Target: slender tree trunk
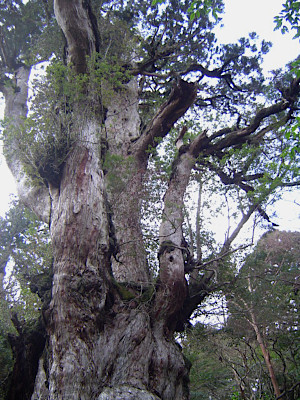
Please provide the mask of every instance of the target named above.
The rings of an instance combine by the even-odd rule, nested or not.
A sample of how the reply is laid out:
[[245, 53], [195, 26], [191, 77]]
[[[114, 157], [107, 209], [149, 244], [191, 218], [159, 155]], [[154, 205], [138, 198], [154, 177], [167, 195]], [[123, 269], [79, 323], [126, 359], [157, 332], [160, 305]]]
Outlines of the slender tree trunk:
[[245, 393], [245, 386], [242, 381], [242, 380], [238, 374], [234, 365], [233, 363], [231, 366], [233, 371], [235, 380], [237, 385], [238, 386], [241, 397], [241, 399], [246, 400]]
[[260, 347], [266, 364], [276, 397], [280, 396], [281, 392], [279, 388], [279, 387], [271, 360], [269, 352], [265, 344], [257, 323], [255, 315], [253, 311], [249, 311], [251, 318], [251, 324], [255, 332], [257, 341], [258, 342]]

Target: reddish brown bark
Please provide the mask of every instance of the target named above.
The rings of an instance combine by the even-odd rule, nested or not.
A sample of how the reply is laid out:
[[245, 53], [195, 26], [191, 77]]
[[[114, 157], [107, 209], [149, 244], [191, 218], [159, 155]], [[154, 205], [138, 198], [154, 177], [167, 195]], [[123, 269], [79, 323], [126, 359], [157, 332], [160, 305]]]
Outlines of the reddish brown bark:
[[[137, 80], [133, 78], [118, 90], [103, 81], [105, 104], [105, 109], [97, 103], [95, 108], [100, 114], [81, 112], [90, 107], [90, 103], [73, 104], [72, 113], [75, 142], [64, 163], [61, 179], [56, 186], [47, 181], [45, 187], [24, 191], [22, 198], [45, 220], [49, 221], [54, 255], [52, 299], [45, 316], [45, 321], [49, 344], [40, 363], [33, 398], [106, 400], [120, 399], [163, 400], [188, 400], [188, 368], [180, 349], [173, 336], [175, 330], [186, 321], [208, 293], [208, 284], [213, 274], [188, 286], [185, 276], [185, 246], [183, 242], [183, 200], [192, 170], [200, 155], [204, 158], [236, 144], [242, 144], [257, 138], [254, 134], [264, 119], [289, 108], [290, 104], [286, 99], [258, 112], [246, 129], [226, 129], [210, 135], [203, 131], [189, 144], [179, 148], [164, 197], [164, 207], [159, 236], [159, 275], [157, 281], [151, 279], [145, 253], [141, 223], [141, 207], [150, 146], [157, 147], [157, 138], [164, 138], [195, 101], [198, 86], [179, 78], [174, 81], [173, 90], [150, 120], [145, 129], [141, 129], [138, 107], [139, 99]], [[77, 74], [87, 72], [86, 56], [92, 56], [98, 49], [98, 32], [87, 0], [55, 0], [54, 5], [57, 20], [67, 40], [68, 59]], [[21, 67], [16, 74], [16, 85], [20, 91], [4, 91], [7, 105], [6, 116], [16, 118], [16, 127], [26, 115], [28, 71]], [[10, 166], [18, 180], [26, 187], [23, 179], [25, 175], [17, 155], [17, 143], [7, 145], [11, 159]], [[299, 82], [290, 87], [297, 94]], [[246, 214], [247, 218], [255, 211], [254, 207]], [[102, 151], [102, 143], [106, 148], [106, 153]]]
[[268, 370], [269, 374], [273, 386], [275, 397], [279, 397], [281, 393], [277, 380], [274, 370], [274, 369], [270, 356], [270, 354], [265, 344], [257, 323], [256, 320], [254, 312], [250, 311], [251, 320], [251, 324], [255, 332], [257, 341], [258, 342], [262, 352], [265, 362], [266, 366]]

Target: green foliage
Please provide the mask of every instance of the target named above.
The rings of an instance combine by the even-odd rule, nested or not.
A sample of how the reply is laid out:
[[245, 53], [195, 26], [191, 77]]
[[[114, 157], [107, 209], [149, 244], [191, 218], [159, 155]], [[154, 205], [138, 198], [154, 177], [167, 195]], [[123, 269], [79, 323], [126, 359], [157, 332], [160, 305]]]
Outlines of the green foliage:
[[9, 376], [12, 370], [13, 366], [13, 357], [12, 352], [5, 333], [0, 331], [0, 366], [1, 364], [0, 373], [0, 400], [5, 400], [7, 397], [7, 389], [9, 386]]
[[[43, 224], [30, 212], [18, 203], [14, 203], [7, 214], [5, 218], [1, 218], [0, 223], [1, 238], [0, 245], [0, 258], [1, 264], [4, 268], [3, 273], [7, 271], [5, 292], [6, 296], [10, 303], [11, 308], [23, 319], [28, 320], [37, 318], [41, 305], [41, 298], [38, 295], [36, 290], [34, 295], [31, 290], [33, 282], [38, 282], [38, 277], [42, 277], [51, 270], [52, 262], [52, 253], [50, 244], [48, 228]], [[8, 330], [10, 324], [6, 323]], [[9, 271], [6, 270], [9, 266]]]
[[294, 38], [300, 38], [300, 1], [292, 0], [286, 0], [283, 4], [282, 10], [279, 15], [274, 18], [276, 24], [275, 29], [281, 29], [282, 34], [289, 32], [288, 24], [292, 30], [296, 31]]
[[230, 399], [233, 400], [241, 400], [241, 399], [240, 395], [238, 391], [234, 390], [234, 392], [232, 394]]
[[282, 153], [282, 157], [289, 158], [293, 161], [298, 161], [300, 152], [300, 118], [298, 115], [291, 124], [287, 127], [285, 127], [283, 131], [286, 139], [287, 139], [287, 143]]
[[298, 386], [300, 370], [300, 336], [298, 328], [299, 324], [299, 287], [297, 283], [297, 277], [299, 273], [300, 252], [300, 236], [298, 232], [273, 232], [262, 237], [254, 251], [247, 257], [233, 285], [223, 289], [228, 302], [228, 318], [224, 326], [217, 328], [198, 323], [189, 330], [182, 344], [186, 355], [192, 363], [191, 374], [191, 399], [236, 399], [248, 398], [269, 400], [274, 399], [273, 391], [263, 355], [250, 322], [249, 310], [255, 313], [259, 330], [268, 349], [281, 390], [289, 390], [293, 388], [289, 395], [291, 399], [298, 399], [300, 394]]
[[51, 276], [52, 256], [48, 228], [38, 220], [32, 213], [17, 202], [14, 202], [4, 218], [0, 218], [0, 276], [5, 275], [4, 285], [0, 289], [0, 399], [6, 399], [10, 376], [14, 365], [14, 360], [9, 338], [16, 336], [16, 328], [12, 322], [12, 314], [29, 330], [33, 331], [40, 316], [40, 308], [47, 308], [50, 299], [51, 285], [51, 278], [49, 284], [49, 273]]
[[186, 357], [191, 361], [192, 365], [190, 373], [190, 380], [191, 400], [206, 400], [210, 398], [221, 400], [225, 400], [229, 399], [232, 392], [233, 380], [233, 375], [229, 368], [221, 361], [222, 357], [216, 345], [220, 340], [220, 336], [218, 331], [198, 323], [189, 332], [183, 346]]
[[[47, 72], [42, 81], [35, 84], [34, 93], [34, 97], [31, 106], [31, 111], [27, 118], [24, 118], [22, 125], [15, 127], [13, 119], [5, 121], [4, 138], [7, 148], [11, 147], [18, 148], [19, 156], [24, 166], [25, 170], [34, 183], [39, 184], [43, 184], [47, 182], [57, 185], [59, 181], [62, 169], [65, 159], [69, 152], [75, 139], [71, 128], [72, 122], [71, 107], [68, 101], [70, 96], [71, 86], [67, 77], [67, 69], [61, 62], [57, 62], [47, 68]], [[13, 146], [15, 142], [17, 146]]]
[[[200, 71], [193, 72], [193, 79], [198, 80], [199, 94], [191, 120], [186, 123], [189, 129], [183, 139], [186, 146], [203, 130], [203, 126], [209, 124], [212, 131], [228, 125], [228, 118], [235, 119], [229, 133], [249, 125], [251, 115], [270, 99], [277, 99], [278, 91], [272, 93], [262, 75], [260, 64], [269, 47], [267, 42], [259, 43], [254, 33], [234, 44], [218, 45], [210, 30], [218, 20], [223, 8], [220, 0], [195, 0], [191, 2], [154, 0], [152, 10], [145, 1], [102, 3], [92, 1], [97, 11], [100, 34], [99, 52], [92, 55], [87, 62], [87, 73], [76, 75], [71, 65], [66, 67], [58, 55], [48, 67], [44, 79], [36, 88], [29, 116], [24, 121], [22, 129], [15, 129], [12, 121], [8, 121], [4, 139], [11, 142], [11, 148], [18, 148], [27, 173], [37, 183], [59, 185], [64, 163], [80, 136], [85, 120], [96, 118], [101, 133], [106, 109], [117, 94], [126, 90], [126, 84], [132, 77], [128, 71], [132, 68], [140, 69], [144, 74], [140, 80], [142, 124], [147, 125], [162, 102], [173, 89], [174, 77], [187, 76], [185, 72], [190, 65], [205, 65], [211, 72], [222, 71], [234, 79], [234, 84], [222, 79], [210, 85]], [[234, 198], [243, 216], [250, 204], [261, 204], [283, 181], [290, 182], [296, 177], [299, 146], [299, 118], [284, 134], [280, 129], [281, 120], [266, 118], [264, 127], [274, 124], [262, 142], [259, 137], [245, 145], [238, 143], [227, 151], [220, 151], [209, 157], [200, 156], [197, 164], [198, 172], [193, 176], [205, 175], [206, 199], [201, 205], [209, 214], [208, 218], [198, 217], [200, 249], [197, 255], [201, 262], [214, 259], [218, 249], [210, 231], [210, 217], [219, 213], [221, 208], [212, 203], [212, 194], [221, 193], [229, 203]], [[233, 364], [243, 365], [237, 372], [252, 371], [247, 383], [249, 394], [258, 380], [262, 381], [260, 398], [267, 397], [267, 379], [263, 375], [258, 377], [253, 370], [261, 365], [263, 359], [251, 335], [247, 344], [243, 342], [241, 336], [232, 338], [228, 332], [199, 328], [197, 344], [189, 342], [188, 355], [193, 362], [192, 373], [193, 399], [206, 399], [213, 395], [225, 400], [239, 398], [238, 390], [233, 391], [234, 381]], [[14, 272], [6, 289], [14, 308], [27, 320], [36, 318], [36, 310], [42, 306], [40, 300], [49, 289], [51, 255], [48, 236], [41, 237], [38, 224], [31, 221], [22, 230], [11, 233], [9, 224], [5, 224], [8, 239], [1, 249], [14, 264]], [[12, 73], [18, 63], [30, 65], [36, 60], [48, 57], [54, 44], [47, 40], [47, 35], [59, 40], [56, 25], [50, 21], [37, 0], [29, 0], [25, 5], [20, 1], [7, 1], [4, 7], [0, 5], [0, 16], [7, 31], [7, 49], [16, 53], [0, 54], [2, 68]], [[275, 303], [277, 296], [282, 300], [280, 311], [288, 311], [288, 320], [294, 322], [293, 306], [288, 307], [289, 301], [295, 301], [286, 288], [279, 285], [272, 265], [269, 275], [264, 272], [266, 253], [262, 252], [248, 259], [247, 264], [263, 274], [266, 282], [259, 283], [253, 275], [255, 290], [250, 296], [256, 310], [261, 307], [260, 322], [277, 335], [272, 354], [279, 366], [282, 356], [289, 366], [287, 382], [293, 382], [298, 370], [298, 358], [295, 363], [292, 358], [297, 348], [297, 332], [276, 328], [280, 315], [273, 309], [267, 296]], [[174, 129], [163, 143], [147, 150], [151, 153], [146, 186], [143, 201], [144, 230], [152, 273], [156, 276], [158, 245], [158, 223], [162, 215], [163, 203], [162, 199], [178, 155], [175, 145], [177, 133]], [[130, 182], [134, 168], [134, 159], [107, 152], [103, 161], [108, 187], [115, 195], [120, 194]], [[228, 182], [239, 176], [247, 183], [247, 176], [257, 175], [247, 193], [236, 186], [233, 190], [225, 183], [225, 189], [220, 188], [218, 170], [226, 174]], [[218, 277], [220, 283], [234, 280], [235, 265], [224, 259]], [[120, 296], [126, 301], [138, 298], [136, 293], [125, 285], [116, 284]], [[247, 291], [247, 281], [242, 272], [250, 269], [245, 267], [240, 275], [242, 283], [234, 288], [237, 298]], [[154, 288], [139, 295], [142, 302], [151, 301]], [[246, 317], [239, 321], [240, 333], [248, 334]], [[20, 15], [29, 24], [25, 28], [20, 21]], [[280, 278], [289, 279], [290, 275], [279, 272]], [[190, 228], [187, 223], [184, 228], [187, 237]], [[190, 236], [192, 243], [196, 235], [192, 232]], [[300, 12], [294, 8], [291, 16]], [[295, 25], [299, 20], [287, 20]], [[7, 79], [8, 85], [13, 85], [13, 80]], [[79, 293], [83, 291], [83, 285], [78, 286]], [[21, 223], [28, 217], [22, 214]], [[193, 180], [191, 191], [197, 186]], [[33, 298], [31, 290], [39, 295]]]
[[88, 73], [78, 78], [88, 82], [88, 85], [86, 93], [90, 96], [98, 95], [101, 100], [102, 105], [105, 107], [110, 104], [111, 99], [114, 95], [116, 91], [126, 90], [125, 83], [128, 83], [132, 77], [128, 69], [122, 65], [115, 55], [109, 59], [104, 58], [98, 52], [88, 59]]
[[[46, 10], [44, 2], [36, 0], [30, 0], [25, 2], [18, 0], [7, 0], [0, 3], [0, 35], [1, 39], [0, 64], [0, 74], [3, 72], [10, 72], [15, 69], [18, 65], [33, 65], [37, 60], [46, 59], [53, 53], [57, 46], [62, 44], [62, 39], [59, 35], [58, 27], [54, 20], [52, 10]], [[48, 46], [40, 46], [45, 43], [47, 38], [48, 42]], [[56, 45], [49, 50], [50, 43]], [[42, 38], [42, 44], [38, 41]]]
[[[218, 21], [219, 19], [219, 14], [223, 12], [222, 8], [218, 5], [216, 5], [215, 1], [211, 0], [194, 0], [190, 5], [188, 11], [190, 14], [190, 20], [192, 21], [196, 18], [200, 18], [200, 16], [207, 15], [211, 13], [215, 20]], [[157, 4], [161, 4], [165, 3], [165, 0], [153, 0], [152, 2], [152, 6], [156, 6]]]
[[[66, 66], [60, 61], [54, 61], [47, 67], [45, 77], [40, 81], [35, 83], [34, 90], [34, 95], [28, 117], [23, 120], [23, 124], [15, 128], [14, 121], [5, 121], [4, 138], [6, 143], [12, 145], [7, 147], [17, 147], [22, 162], [28, 175], [35, 184], [41, 184], [50, 183], [58, 187], [65, 161], [78, 137], [86, 118], [101, 118], [115, 91], [126, 90], [124, 84], [128, 82], [131, 77], [127, 70], [115, 62], [104, 60], [96, 53], [88, 61], [88, 72], [84, 74], [75, 74], [72, 66]], [[81, 123], [79, 123], [78, 112], [82, 113]]]
[[[13, 369], [14, 361], [12, 351], [8, 339], [9, 334], [15, 333], [15, 330], [11, 321], [10, 316], [9, 304], [5, 299], [3, 295], [3, 288], [0, 288], [0, 367], [0, 400], [4, 400], [7, 399], [7, 393], [9, 385], [10, 379], [10, 375]], [[2, 258], [1, 263], [2, 265]]]
[[193, 20], [196, 18], [198, 19], [202, 15], [208, 15], [211, 13], [214, 19], [217, 21], [219, 20], [219, 15], [224, 11], [221, 7], [216, 5], [215, 1], [211, 0], [193, 0], [188, 11], [190, 12], [190, 19]]
[[[256, 357], [252, 360], [262, 365], [266, 372], [266, 368], [262, 352], [258, 345], [256, 335], [253, 329], [253, 314], [255, 318], [255, 325], [259, 330], [268, 349], [275, 371], [280, 386], [287, 390], [299, 380], [299, 358], [294, 356], [299, 351], [300, 339], [298, 330], [299, 320], [298, 309], [299, 303], [294, 287], [299, 269], [300, 255], [299, 251], [300, 245], [300, 235], [296, 232], [279, 232], [275, 231], [264, 236], [259, 242], [253, 253], [248, 256], [238, 275], [238, 279], [227, 295], [228, 304], [230, 315], [227, 326], [235, 337], [239, 337], [239, 342], [246, 341], [252, 349], [252, 354]], [[265, 398], [272, 398], [272, 390], [268, 391], [268, 382], [269, 378], [266, 373], [264, 378], [260, 378], [263, 385], [262, 390]], [[295, 396], [298, 389], [295, 388]]]

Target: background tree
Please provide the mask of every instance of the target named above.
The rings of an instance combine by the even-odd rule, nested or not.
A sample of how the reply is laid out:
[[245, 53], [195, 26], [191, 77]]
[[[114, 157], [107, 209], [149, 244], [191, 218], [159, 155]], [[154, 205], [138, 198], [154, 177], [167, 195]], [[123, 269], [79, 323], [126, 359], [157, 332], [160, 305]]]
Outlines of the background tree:
[[[297, 186], [297, 157], [285, 159], [284, 151], [290, 143], [280, 130], [298, 114], [299, 80], [288, 67], [286, 73], [277, 74], [272, 83], [264, 80], [259, 63], [270, 46], [266, 42], [258, 43], [255, 33], [233, 45], [218, 45], [211, 30], [214, 24], [206, 13], [191, 21], [187, 3], [172, 1], [150, 9], [149, 2], [135, 1], [126, 4], [113, 2], [54, 0], [54, 14], [50, 3], [30, 0], [26, 3], [10, 0], [0, 10], [1, 23], [8, 33], [1, 36], [1, 72], [0, 89], [4, 95], [6, 124], [4, 134], [6, 159], [17, 181], [21, 200], [30, 207], [41, 220], [49, 224], [53, 255], [52, 297], [44, 318], [48, 341], [39, 364], [33, 398], [114, 399], [188, 399], [188, 367], [173, 334], [183, 328], [205, 297], [234, 275], [223, 259], [231, 254], [233, 242], [244, 225], [256, 211], [269, 222], [264, 206], [278, 188]], [[199, 182], [208, 172], [236, 193], [235, 201], [239, 206], [240, 220], [232, 231], [228, 232], [225, 242], [208, 254], [199, 251], [193, 256], [184, 237], [184, 197], [194, 171]], [[142, 225], [147, 190], [154, 188], [152, 176], [153, 162], [174, 131], [178, 134], [173, 147], [163, 180], [158, 206], [153, 208], [153, 221], [161, 208], [156, 244], [158, 263], [156, 272], [149, 269]], [[47, 59], [51, 63], [35, 91], [29, 114], [27, 109], [29, 76], [34, 63]], [[30, 14], [27, 35], [20, 35], [20, 21]], [[47, 38], [61, 38], [55, 19], [62, 30], [64, 39], [55, 40], [53, 48]], [[222, 10], [222, 1], [216, 0], [212, 6]]]
[[[299, 396], [299, 384], [298, 363], [296, 354], [299, 350], [299, 335], [297, 327], [299, 323], [298, 319], [299, 301], [297, 294], [297, 281], [299, 273], [299, 233], [275, 231], [264, 236], [259, 242], [255, 250], [247, 259], [239, 274], [239, 278], [235, 286], [229, 295], [229, 311], [232, 316], [227, 324], [235, 331], [240, 332], [240, 336], [255, 339], [262, 355], [271, 381], [276, 398], [289, 398], [293, 399]], [[281, 396], [282, 392], [286, 394]], [[250, 327], [252, 335], [249, 331]]]
[[[211, 309], [210, 325], [197, 324], [189, 330], [183, 341], [183, 348], [192, 363], [191, 374], [191, 399], [209, 398], [216, 399], [270, 399], [279, 398], [295, 400], [299, 397], [299, 350], [298, 313], [299, 305], [297, 280], [299, 269], [299, 233], [274, 231], [263, 236], [255, 249], [247, 258], [234, 285], [225, 291], [228, 301], [227, 317], [223, 324], [217, 323], [214, 328], [211, 324], [216, 323], [219, 310]], [[274, 397], [274, 382], [279, 394]]]
[[[220, 329], [216, 329], [210, 326], [198, 323], [188, 332], [187, 336], [183, 342], [183, 346], [185, 354], [192, 363], [190, 377], [191, 400], [218, 399], [230, 399], [233, 395], [236, 384], [230, 365], [225, 362], [222, 346], [226, 346], [226, 350], [230, 349], [229, 342], [225, 340]], [[235, 362], [238, 357], [235, 357]]]
[[51, 295], [51, 288], [52, 278], [51, 274], [52, 257], [47, 226], [36, 219], [34, 215], [17, 202], [14, 202], [5, 217], [0, 219], [0, 229], [1, 233], [0, 250], [1, 276], [6, 270], [6, 278], [2, 280], [0, 304], [1, 310], [1, 330], [0, 334], [1, 352], [1, 368], [0, 391], [1, 399], [26, 399], [30, 397], [33, 390], [33, 384], [37, 368], [37, 363], [44, 346], [46, 336], [44, 326], [42, 322], [44, 312], [48, 308]]

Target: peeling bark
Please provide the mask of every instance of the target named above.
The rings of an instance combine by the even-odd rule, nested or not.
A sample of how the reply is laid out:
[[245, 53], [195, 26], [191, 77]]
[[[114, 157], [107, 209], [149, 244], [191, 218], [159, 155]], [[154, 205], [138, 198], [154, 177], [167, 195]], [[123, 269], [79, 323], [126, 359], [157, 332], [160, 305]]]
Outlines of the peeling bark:
[[[120, 251], [121, 263], [111, 263], [112, 250], [111, 243], [112, 237], [110, 215], [112, 209], [114, 227], [117, 241], [135, 231], [139, 233], [140, 228], [130, 224], [141, 217], [136, 194], [132, 190], [142, 190], [142, 178], [144, 171], [139, 171], [136, 158], [130, 161], [123, 190], [117, 195], [113, 190], [106, 191], [107, 176], [103, 173], [101, 155], [98, 150], [99, 142], [97, 138], [98, 121], [87, 121], [77, 125], [84, 126], [77, 144], [67, 159], [59, 188], [52, 188], [51, 233], [54, 255], [52, 299], [47, 319], [47, 329], [49, 337], [49, 368], [46, 372], [40, 367], [33, 399], [45, 392], [44, 377], [46, 373], [48, 383], [48, 395], [53, 400], [65, 398], [82, 399], [120, 398], [125, 400], [130, 393], [151, 399], [180, 400], [188, 398], [188, 369], [178, 346], [165, 331], [162, 324], [150, 313], [151, 297], [144, 305], [138, 290], [128, 300], [120, 288], [120, 281], [149, 285], [146, 263], [142, 266], [143, 258], [139, 255], [132, 256]], [[118, 154], [119, 147], [113, 142], [112, 126], [108, 125], [107, 138], [111, 150]], [[114, 172], [120, 174], [125, 171], [120, 165]], [[127, 160], [125, 151], [122, 155]], [[128, 124], [135, 125], [132, 120]], [[125, 266], [128, 270], [121, 269]]]
[[[93, 398], [96, 383], [92, 378], [96, 372], [94, 363], [89, 362], [93, 359], [92, 351], [103, 323], [102, 320], [107, 300], [109, 271], [109, 226], [105, 201], [104, 176], [100, 168], [97, 148], [93, 147], [92, 138], [97, 127], [92, 121], [86, 121], [85, 128], [82, 133], [80, 142], [87, 145], [77, 146], [67, 160], [57, 198], [52, 201], [51, 235], [53, 246], [54, 257], [52, 299], [50, 306], [50, 315], [48, 325], [51, 359], [49, 371], [49, 396], [54, 399], [67, 398], [73, 393], [73, 398]], [[88, 383], [83, 388], [82, 382]], [[74, 376], [78, 377], [74, 383]], [[89, 137], [89, 141], [83, 140]]]

